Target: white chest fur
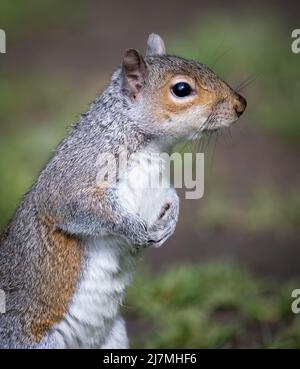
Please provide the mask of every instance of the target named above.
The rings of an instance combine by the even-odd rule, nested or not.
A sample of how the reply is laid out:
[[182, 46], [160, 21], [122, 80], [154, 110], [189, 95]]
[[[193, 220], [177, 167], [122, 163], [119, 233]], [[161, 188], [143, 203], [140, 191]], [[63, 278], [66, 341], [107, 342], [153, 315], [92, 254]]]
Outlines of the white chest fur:
[[170, 186], [168, 172], [166, 167], [166, 163], [159, 154], [151, 151], [136, 154], [129, 164], [130, 169], [125, 178], [120, 184], [117, 192], [119, 200], [126, 209], [140, 216], [150, 225], [156, 221], [163, 207], [167, 203], [169, 191], [175, 191]]
[[[122, 304], [125, 290], [131, 282], [133, 268], [135, 263], [136, 257], [133, 253], [132, 249], [124, 246], [120, 238], [109, 236], [104, 236], [101, 238], [91, 238], [86, 241], [85, 246], [87, 250], [87, 258], [79, 284], [70, 305], [70, 307], [64, 318], [55, 328], [50, 338], [56, 347], [61, 347], [76, 348], [80, 347], [89, 348], [99, 348], [105, 344], [118, 317], [120, 305]], [[127, 346], [127, 339], [125, 335], [122, 345]]]
[[[70, 305], [69, 309], [64, 318], [57, 326], [51, 335], [50, 339], [55, 347], [68, 347], [72, 348], [81, 347], [97, 348], [102, 347], [110, 347], [123, 348], [127, 346], [127, 339], [123, 323], [118, 320], [119, 308], [123, 301], [125, 290], [131, 282], [133, 268], [136, 258], [133, 249], [120, 237], [113, 235], [105, 234], [101, 237], [87, 239], [84, 246], [87, 252], [86, 264], [81, 275], [79, 284]], [[119, 185], [117, 193], [121, 204], [131, 212], [138, 214], [150, 225], [157, 219], [162, 208], [168, 201], [168, 194], [175, 189], [170, 188], [168, 178], [164, 170], [164, 162], [158, 157], [149, 153], [142, 153], [130, 164], [130, 170], [126, 176]]]

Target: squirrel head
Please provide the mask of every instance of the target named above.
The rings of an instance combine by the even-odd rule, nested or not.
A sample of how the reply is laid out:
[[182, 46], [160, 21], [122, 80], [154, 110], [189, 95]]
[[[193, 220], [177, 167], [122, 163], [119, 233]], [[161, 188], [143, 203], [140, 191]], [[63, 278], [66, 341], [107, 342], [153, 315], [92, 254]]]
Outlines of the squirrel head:
[[153, 133], [165, 134], [175, 138], [184, 138], [199, 137], [204, 132], [226, 127], [237, 121], [246, 108], [246, 100], [236, 92], [225, 82], [206, 66], [200, 63], [175, 56], [167, 55], [165, 45], [161, 37], [155, 34], [151, 34], [148, 40], [146, 57], [145, 58], [135, 49], [126, 50], [123, 60], [121, 72], [122, 80], [122, 91], [129, 100], [130, 109], [138, 120]]

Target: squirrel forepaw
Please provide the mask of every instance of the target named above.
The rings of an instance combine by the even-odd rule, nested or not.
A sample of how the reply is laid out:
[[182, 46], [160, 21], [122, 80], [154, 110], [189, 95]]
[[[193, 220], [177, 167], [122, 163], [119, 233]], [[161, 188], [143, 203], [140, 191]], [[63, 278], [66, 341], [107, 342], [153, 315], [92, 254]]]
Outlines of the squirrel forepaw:
[[158, 248], [174, 233], [176, 226], [178, 218], [179, 208], [179, 204], [177, 195], [173, 202], [169, 202], [164, 205], [157, 220], [149, 230], [148, 235], [148, 241], [145, 247], [153, 247]]

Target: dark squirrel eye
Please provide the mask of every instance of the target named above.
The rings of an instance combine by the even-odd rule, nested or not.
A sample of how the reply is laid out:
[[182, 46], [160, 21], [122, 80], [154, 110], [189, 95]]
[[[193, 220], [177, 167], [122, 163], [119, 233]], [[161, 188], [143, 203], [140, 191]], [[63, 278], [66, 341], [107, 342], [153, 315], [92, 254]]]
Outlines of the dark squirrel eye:
[[192, 89], [190, 85], [188, 83], [184, 82], [177, 82], [172, 88], [172, 92], [173, 92], [175, 96], [182, 98], [188, 96], [192, 93]]

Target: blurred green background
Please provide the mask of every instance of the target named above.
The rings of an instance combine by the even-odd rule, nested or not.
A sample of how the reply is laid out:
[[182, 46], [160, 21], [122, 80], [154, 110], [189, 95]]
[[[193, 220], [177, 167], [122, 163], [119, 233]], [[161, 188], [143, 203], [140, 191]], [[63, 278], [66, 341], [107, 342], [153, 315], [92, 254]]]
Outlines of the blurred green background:
[[68, 125], [76, 121], [107, 82], [112, 71], [120, 64], [123, 50], [134, 47], [144, 51], [148, 32], [160, 33], [166, 41], [168, 52], [195, 59], [208, 65], [248, 99], [248, 107], [239, 124], [201, 144], [200, 148], [205, 150], [205, 195], [200, 201], [185, 200], [182, 193], [180, 219], [176, 233], [163, 248], [146, 252], [124, 307], [127, 318], [132, 347], [176, 348], [183, 347], [300, 347], [300, 319], [291, 312], [291, 291], [300, 287], [299, 220], [300, 216], [299, 163], [300, 115], [300, 56], [291, 52], [291, 31], [299, 27], [300, 3], [289, 1], [284, 3], [277, 1], [253, 2], [250, 8], [237, 1], [153, 1], [149, 2], [131, 1], [43, 1], [31, 0], [27, 2], [3, 0], [0, 6], [0, 27], [7, 33], [7, 54], [0, 54], [0, 230], [4, 227], [24, 193], [30, 186], [61, 138], [66, 134]]

